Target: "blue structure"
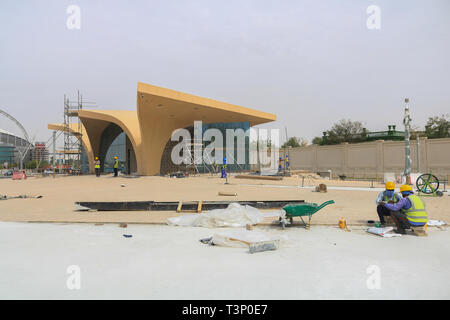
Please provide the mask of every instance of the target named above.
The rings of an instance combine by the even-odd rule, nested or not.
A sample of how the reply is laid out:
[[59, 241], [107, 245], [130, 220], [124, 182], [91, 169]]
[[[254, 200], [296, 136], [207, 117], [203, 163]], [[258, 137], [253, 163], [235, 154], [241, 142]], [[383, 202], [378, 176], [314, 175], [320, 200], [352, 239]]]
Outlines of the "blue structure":
[[5, 145], [7, 144], [3, 145], [0, 145], [0, 164], [2, 165], [6, 162], [10, 165], [14, 163], [14, 155], [15, 147], [11, 145]]

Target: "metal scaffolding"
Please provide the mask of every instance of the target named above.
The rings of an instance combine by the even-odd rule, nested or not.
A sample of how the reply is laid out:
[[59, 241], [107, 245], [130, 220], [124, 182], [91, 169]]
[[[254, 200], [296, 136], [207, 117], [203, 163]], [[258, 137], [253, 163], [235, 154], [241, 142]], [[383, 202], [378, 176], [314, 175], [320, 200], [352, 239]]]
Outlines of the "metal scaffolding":
[[[78, 90], [77, 95], [77, 101], [71, 101], [64, 94], [64, 135], [63, 172], [74, 174], [81, 174], [83, 156], [82, 137], [83, 133], [82, 130], [83, 126], [79, 117], [79, 111], [82, 110], [85, 104], [95, 104], [95, 102], [83, 102], [82, 94]], [[90, 105], [87, 107], [95, 107], [95, 105]]]

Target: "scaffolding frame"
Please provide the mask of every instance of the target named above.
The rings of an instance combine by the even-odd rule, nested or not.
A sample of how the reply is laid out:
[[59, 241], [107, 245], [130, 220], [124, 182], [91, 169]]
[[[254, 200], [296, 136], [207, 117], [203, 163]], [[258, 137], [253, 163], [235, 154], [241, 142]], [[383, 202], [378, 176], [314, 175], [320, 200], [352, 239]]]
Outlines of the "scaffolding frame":
[[83, 161], [82, 152], [83, 154], [82, 137], [83, 133], [82, 130], [83, 126], [79, 117], [79, 111], [83, 109], [84, 104], [94, 104], [88, 107], [95, 107], [95, 103], [96, 102], [83, 102], [83, 97], [79, 90], [77, 92], [77, 101], [72, 101], [64, 94], [64, 146], [62, 159], [64, 164], [62, 172], [76, 174], [81, 174], [82, 170], [82, 159]]

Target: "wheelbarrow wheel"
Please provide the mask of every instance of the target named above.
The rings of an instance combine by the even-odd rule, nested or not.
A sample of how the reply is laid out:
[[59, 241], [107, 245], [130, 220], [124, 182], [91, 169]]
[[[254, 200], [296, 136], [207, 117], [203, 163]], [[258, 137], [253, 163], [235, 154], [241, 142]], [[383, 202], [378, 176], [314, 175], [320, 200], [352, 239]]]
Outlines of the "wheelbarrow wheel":
[[439, 181], [437, 177], [431, 174], [422, 174], [417, 178], [416, 182], [416, 186], [419, 191], [426, 194], [431, 194], [436, 192], [439, 188]]

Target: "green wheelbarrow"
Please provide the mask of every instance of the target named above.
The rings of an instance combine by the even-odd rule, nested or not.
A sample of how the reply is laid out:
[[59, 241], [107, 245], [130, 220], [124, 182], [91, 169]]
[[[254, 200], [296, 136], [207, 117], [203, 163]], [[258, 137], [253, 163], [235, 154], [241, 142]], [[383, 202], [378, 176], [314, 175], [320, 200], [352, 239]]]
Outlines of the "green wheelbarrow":
[[[283, 229], [285, 228], [288, 223], [293, 224], [293, 217], [300, 217], [306, 229], [309, 229], [311, 219], [312, 215], [327, 205], [335, 203], [333, 199], [325, 202], [320, 205], [316, 203], [289, 204], [286, 205], [282, 208], [284, 212], [284, 216], [280, 216], [279, 221]], [[309, 218], [308, 223], [304, 223], [306, 222], [302, 218], [306, 216]]]

